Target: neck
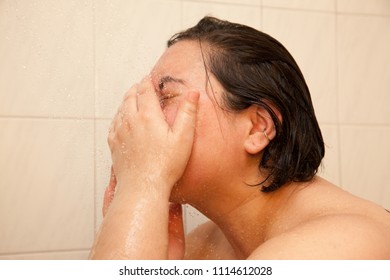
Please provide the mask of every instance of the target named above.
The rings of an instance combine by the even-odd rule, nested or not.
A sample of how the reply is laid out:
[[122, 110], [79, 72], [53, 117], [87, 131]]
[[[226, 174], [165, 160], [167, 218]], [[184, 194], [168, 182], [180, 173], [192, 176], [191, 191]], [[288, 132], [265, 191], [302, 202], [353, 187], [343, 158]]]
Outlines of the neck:
[[295, 188], [292, 186], [286, 186], [272, 193], [264, 193], [260, 191], [260, 187], [253, 187], [241, 184], [234, 186], [226, 186], [224, 193], [216, 193], [215, 190], [208, 195], [208, 199], [193, 205], [196, 208], [216, 224], [222, 231], [234, 250], [237, 258], [244, 259], [248, 257], [255, 249], [272, 236], [278, 226], [281, 217], [284, 209]]

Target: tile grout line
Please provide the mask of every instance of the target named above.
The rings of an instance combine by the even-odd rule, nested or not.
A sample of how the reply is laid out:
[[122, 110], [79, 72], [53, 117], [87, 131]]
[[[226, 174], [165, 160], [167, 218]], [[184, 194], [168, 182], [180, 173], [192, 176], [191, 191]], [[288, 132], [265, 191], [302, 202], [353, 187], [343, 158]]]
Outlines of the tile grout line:
[[337, 6], [334, 7], [334, 10], [319, 10], [307, 8], [303, 8], [285, 7], [280, 6], [280, 7], [276, 6], [262, 5], [262, 9], [263, 8], [271, 10], [287, 11], [306, 12], [311, 12], [318, 13], [342, 15], [351, 16], [364, 16], [373, 17], [386, 18], [390, 18], [390, 13], [389, 15], [381, 14], [370, 13], [356, 12], [340, 12], [337, 10]]
[[92, 46], [93, 60], [92, 64], [93, 72], [92, 70], [93, 80], [93, 96], [94, 100], [93, 101], [94, 107], [93, 130], [93, 219], [94, 217], [93, 226], [93, 237], [95, 234], [97, 223], [96, 211], [97, 183], [97, 178], [96, 180], [97, 172], [97, 155], [96, 157], [97, 151], [97, 145], [96, 141], [97, 133], [97, 127], [96, 123], [97, 123], [96, 117], [97, 105], [97, 96], [96, 98], [97, 90], [97, 81], [96, 58], [96, 22], [97, 24], [96, 17], [96, 5], [94, 1], [91, 2], [92, 5], [91, 10], [92, 8]]
[[81, 252], [90, 251], [90, 248], [79, 248], [77, 249], [70, 249], [56, 250], [52, 250], [34, 251], [27, 251], [3, 253], [0, 253], [0, 257], [13, 256], [27, 255], [44, 254], [49, 254], [64, 253]]
[[342, 158], [341, 151], [342, 153], [341, 140], [341, 123], [340, 100], [339, 77], [339, 51], [338, 47], [339, 43], [338, 24], [339, 23], [337, 7], [337, 1], [339, 0], [335, 0], [335, 54], [335, 58], [334, 58], [336, 63], [335, 68], [335, 83], [336, 89], [335, 87], [337, 98], [336, 97], [337, 107], [337, 141], [338, 151], [337, 155], [338, 163], [338, 171], [339, 183], [342, 188], [343, 188], [343, 184], [342, 165]]
[[96, 119], [97, 120], [111, 120], [110, 118], [102, 117], [98, 118], [100, 117], [93, 118], [95, 117], [63, 117], [55, 116], [57, 117], [43, 116], [31, 116], [27, 115], [23, 116], [21, 115], [11, 115], [7, 116], [3, 115], [0, 115], [0, 119], [17, 119], [42, 120], [66, 120], [85, 121], [92, 121]]
[[371, 13], [367, 13], [359, 12], [361, 13], [355, 12], [338, 12], [336, 9], [336, 13], [337, 15], [348, 16], [352, 16], [369, 17], [373, 17], [389, 19], [390, 18], [390, 14], [388, 15], [377, 14]]

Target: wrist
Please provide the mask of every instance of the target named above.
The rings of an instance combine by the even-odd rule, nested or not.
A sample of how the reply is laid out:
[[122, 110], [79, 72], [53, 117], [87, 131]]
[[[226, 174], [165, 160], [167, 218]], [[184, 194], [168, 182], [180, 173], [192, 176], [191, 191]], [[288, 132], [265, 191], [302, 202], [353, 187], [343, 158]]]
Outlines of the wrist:
[[140, 179], [139, 176], [137, 179], [131, 178], [124, 178], [117, 183], [117, 189], [116, 196], [130, 197], [134, 197], [134, 196], [142, 198], [142, 197], [146, 197], [149, 199], [155, 198], [159, 200], [165, 200], [169, 201], [170, 194], [173, 186], [173, 184], [171, 184], [167, 181], [159, 178], [155, 178], [149, 177]]

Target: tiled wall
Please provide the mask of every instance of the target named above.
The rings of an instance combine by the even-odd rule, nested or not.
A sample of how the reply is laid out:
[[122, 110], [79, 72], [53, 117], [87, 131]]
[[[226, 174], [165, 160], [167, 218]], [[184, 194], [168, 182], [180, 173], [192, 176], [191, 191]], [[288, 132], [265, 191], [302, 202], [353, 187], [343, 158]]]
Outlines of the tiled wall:
[[[390, 0], [209, 0], [148, 0], [144, 1], [130, 0], [25, 0], [21, 1], [3, 0], [0, 4], [0, 253], [0, 259], [82, 259], [87, 257], [95, 232], [101, 221], [101, 202], [104, 188], [108, 180], [110, 161], [106, 140], [108, 126], [124, 92], [147, 72], [164, 49], [166, 40], [175, 32], [194, 24], [204, 15], [209, 14], [250, 25], [276, 37], [289, 49], [303, 70], [310, 88], [328, 149], [321, 174], [350, 191], [390, 208], [390, 111], [387, 106], [390, 102]], [[187, 231], [205, 218], [187, 207]]]

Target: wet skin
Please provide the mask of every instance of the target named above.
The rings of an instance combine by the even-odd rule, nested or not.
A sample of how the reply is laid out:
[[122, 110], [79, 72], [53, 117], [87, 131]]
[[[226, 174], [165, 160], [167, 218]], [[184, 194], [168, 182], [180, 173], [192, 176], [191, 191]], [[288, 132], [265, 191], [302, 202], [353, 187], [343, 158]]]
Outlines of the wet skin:
[[[309, 182], [290, 183], [273, 193], [265, 193], [247, 185], [261, 181], [265, 175], [259, 173], [257, 166], [264, 149], [275, 136], [272, 120], [263, 109], [253, 106], [238, 113], [230, 113], [220, 107], [224, 89], [210, 73], [208, 82], [201, 51], [197, 42], [184, 41], [175, 44], [165, 52], [151, 72], [149, 77], [131, 89], [125, 98], [114, 121], [109, 140], [113, 163], [113, 176], [105, 202], [105, 217], [91, 254], [91, 258], [140, 259], [184, 258], [192, 259], [390, 259], [390, 215], [382, 208], [375, 204], [352, 195], [318, 176]], [[189, 203], [212, 220], [196, 229], [184, 241], [180, 208], [177, 203]], [[176, 204], [170, 209], [170, 201]], [[263, 134], [265, 128], [269, 139]]]

